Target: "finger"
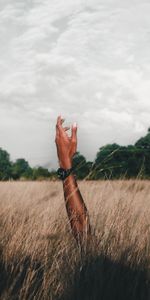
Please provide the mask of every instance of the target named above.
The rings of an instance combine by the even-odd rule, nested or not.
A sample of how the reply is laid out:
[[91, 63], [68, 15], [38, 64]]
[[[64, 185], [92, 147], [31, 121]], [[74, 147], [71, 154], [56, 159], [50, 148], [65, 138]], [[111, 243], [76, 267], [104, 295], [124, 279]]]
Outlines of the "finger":
[[56, 126], [59, 132], [59, 134], [64, 133], [64, 131], [62, 125], [62, 120], [65, 120], [63, 119], [62, 118], [60, 114], [57, 119], [57, 123]]
[[71, 139], [75, 141], [77, 140], [77, 126], [76, 121], [72, 126], [72, 132]]
[[57, 124], [58, 126], [61, 125], [61, 120], [62, 118], [60, 114], [57, 118]]
[[56, 126], [56, 131], [55, 142], [59, 137], [59, 130], [57, 124]]
[[62, 118], [61, 120], [61, 124], [63, 124], [65, 120], [65, 119]]

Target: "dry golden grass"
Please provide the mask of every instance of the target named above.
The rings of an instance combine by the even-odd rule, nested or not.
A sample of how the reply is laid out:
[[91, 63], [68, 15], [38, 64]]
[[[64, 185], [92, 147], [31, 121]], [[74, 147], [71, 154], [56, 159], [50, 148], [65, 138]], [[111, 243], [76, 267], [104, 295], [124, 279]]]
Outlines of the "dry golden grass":
[[22, 300], [34, 299], [39, 300], [43, 299], [50, 300], [58, 299], [65, 300], [95, 300], [99, 299], [108, 300], [148, 300], [150, 296], [149, 286], [150, 252], [150, 181], [118, 181], [84, 181], [78, 182], [80, 190], [89, 211], [91, 225], [97, 240], [98, 245], [91, 250], [87, 257], [82, 257], [71, 233], [64, 202], [62, 182], [8, 182], [0, 183], [0, 294], [1, 300], [15, 299]]

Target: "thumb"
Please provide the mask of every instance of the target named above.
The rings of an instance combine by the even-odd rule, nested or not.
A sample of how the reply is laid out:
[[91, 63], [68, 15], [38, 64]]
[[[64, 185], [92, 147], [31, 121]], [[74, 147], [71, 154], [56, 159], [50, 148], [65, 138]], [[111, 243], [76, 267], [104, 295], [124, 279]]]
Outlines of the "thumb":
[[72, 126], [72, 132], [71, 139], [72, 139], [76, 140], [77, 136], [77, 125], [75, 121]]

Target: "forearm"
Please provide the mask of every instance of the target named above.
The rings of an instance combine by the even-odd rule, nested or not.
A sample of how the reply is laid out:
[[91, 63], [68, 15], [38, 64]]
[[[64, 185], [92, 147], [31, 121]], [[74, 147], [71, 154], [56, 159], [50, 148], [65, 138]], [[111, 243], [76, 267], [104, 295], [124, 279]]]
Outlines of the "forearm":
[[65, 199], [66, 208], [70, 222], [73, 234], [77, 242], [81, 244], [87, 237], [90, 233], [91, 231], [88, 213], [87, 209], [84, 202], [74, 175], [69, 175], [63, 182], [64, 195]]
[[[69, 175], [63, 182], [64, 194], [66, 206], [67, 211], [72, 230], [74, 236], [77, 241], [80, 245], [89, 235], [91, 231], [87, 209], [84, 202], [80, 192], [74, 175]], [[65, 127], [63, 128], [62, 124], [64, 121], [60, 115], [57, 119], [56, 130], [56, 135], [55, 139], [57, 150], [58, 157], [60, 168], [66, 169], [70, 169], [72, 166], [72, 161], [75, 154], [77, 150], [77, 126], [75, 122], [71, 129], [71, 137], [68, 136], [66, 132], [70, 127]]]

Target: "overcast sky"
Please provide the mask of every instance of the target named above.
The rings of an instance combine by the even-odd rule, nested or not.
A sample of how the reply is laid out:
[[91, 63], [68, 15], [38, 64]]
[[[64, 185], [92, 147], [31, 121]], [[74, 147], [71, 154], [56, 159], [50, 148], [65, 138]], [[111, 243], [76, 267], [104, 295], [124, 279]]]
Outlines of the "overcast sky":
[[78, 125], [78, 150], [89, 160], [93, 160], [100, 146], [115, 142], [125, 145], [133, 143], [140, 137], [145, 134], [150, 124], [150, 0], [144, 0], [38, 0], [0, 0], [0, 146], [10, 152], [12, 160], [22, 157], [28, 160], [31, 165], [46, 165], [52, 168], [58, 167], [55, 145], [55, 124], [57, 116], [61, 114], [66, 120], [65, 124], [69, 125], [75, 121]]

